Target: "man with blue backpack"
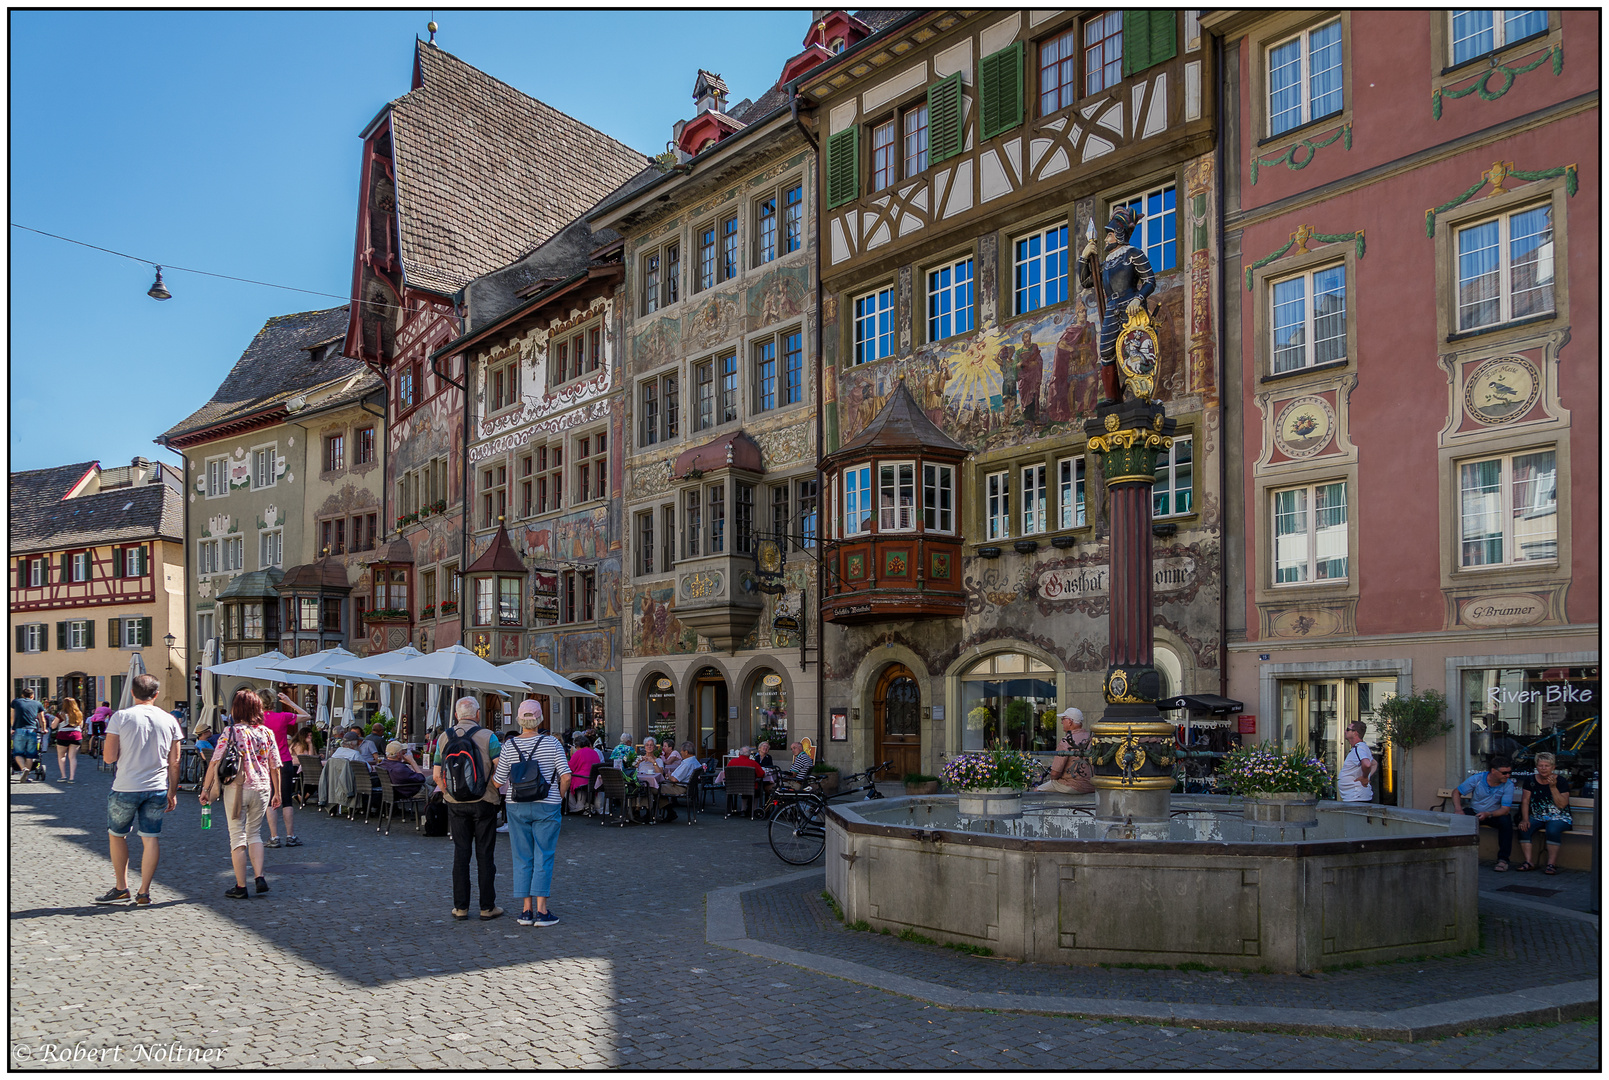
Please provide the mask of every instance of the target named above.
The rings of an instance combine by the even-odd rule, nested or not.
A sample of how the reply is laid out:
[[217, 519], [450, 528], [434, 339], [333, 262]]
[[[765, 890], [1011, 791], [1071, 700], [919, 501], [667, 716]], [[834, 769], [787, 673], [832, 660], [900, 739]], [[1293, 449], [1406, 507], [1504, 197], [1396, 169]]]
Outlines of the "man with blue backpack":
[[438, 737], [433, 764], [434, 782], [445, 798], [449, 820], [449, 832], [454, 845], [452, 918], [461, 921], [468, 920], [470, 897], [469, 865], [472, 851], [477, 865], [481, 920], [491, 920], [505, 913], [495, 905], [495, 870], [494, 857], [497, 817], [502, 794], [491, 780], [493, 767], [501, 748], [496, 734], [478, 724], [479, 705], [475, 698], [466, 696], [455, 702], [456, 723]]
[[561, 825], [562, 803], [571, 783], [571, 774], [561, 742], [551, 734], [538, 701], [527, 700], [520, 703], [518, 715], [519, 734], [505, 742], [492, 780], [507, 794], [506, 808], [514, 863], [514, 895], [524, 903], [517, 921], [522, 926], [549, 927], [559, 920], [548, 906], [557, 841]]

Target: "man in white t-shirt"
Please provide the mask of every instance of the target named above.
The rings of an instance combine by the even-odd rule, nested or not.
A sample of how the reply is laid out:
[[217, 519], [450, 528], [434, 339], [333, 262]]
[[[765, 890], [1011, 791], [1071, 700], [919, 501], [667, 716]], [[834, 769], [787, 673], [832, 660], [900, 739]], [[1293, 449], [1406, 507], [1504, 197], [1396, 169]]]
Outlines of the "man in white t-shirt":
[[159, 859], [158, 838], [165, 812], [175, 809], [183, 733], [174, 716], [153, 704], [161, 689], [158, 679], [143, 673], [132, 680], [131, 691], [136, 703], [131, 708], [114, 713], [108, 723], [102, 760], [118, 765], [107, 804], [110, 856], [116, 881], [111, 891], [94, 899], [97, 904], [127, 903], [131, 898], [127, 884], [129, 852], [127, 836], [136, 823], [143, 843], [140, 889], [131, 897], [137, 907], [151, 904], [149, 892]]
[[1370, 780], [1376, 765], [1368, 746], [1362, 741], [1367, 726], [1361, 721], [1354, 721], [1348, 725], [1344, 735], [1348, 746], [1341, 765], [1338, 787], [1338, 794], [1341, 801], [1362, 803], [1371, 802], [1373, 795]]

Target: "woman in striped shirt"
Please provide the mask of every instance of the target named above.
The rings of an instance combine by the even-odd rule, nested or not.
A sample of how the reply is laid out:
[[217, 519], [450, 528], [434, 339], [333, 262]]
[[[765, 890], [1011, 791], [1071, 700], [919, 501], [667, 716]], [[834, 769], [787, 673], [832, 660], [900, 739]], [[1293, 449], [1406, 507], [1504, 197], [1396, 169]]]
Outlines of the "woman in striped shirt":
[[[521, 702], [518, 715], [520, 734], [502, 744], [492, 782], [505, 794], [505, 806], [514, 861], [514, 896], [523, 897], [523, 909], [516, 922], [521, 926], [551, 926], [559, 920], [548, 908], [557, 840], [560, 833], [562, 802], [569, 789], [571, 774], [561, 742], [552, 736], [539, 704], [534, 699]], [[509, 781], [511, 770], [520, 760], [535, 761], [550, 787], [545, 798], [538, 801], [515, 801]]]

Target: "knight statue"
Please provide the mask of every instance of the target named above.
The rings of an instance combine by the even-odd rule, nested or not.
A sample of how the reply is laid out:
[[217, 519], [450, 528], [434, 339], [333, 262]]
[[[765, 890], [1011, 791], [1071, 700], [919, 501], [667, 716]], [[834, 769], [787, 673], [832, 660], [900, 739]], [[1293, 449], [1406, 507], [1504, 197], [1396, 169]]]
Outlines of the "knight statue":
[[1120, 402], [1123, 397], [1123, 386], [1116, 363], [1116, 347], [1126, 319], [1144, 309], [1146, 300], [1156, 289], [1155, 273], [1143, 249], [1129, 244], [1128, 240], [1143, 215], [1136, 209], [1125, 206], [1114, 210], [1105, 230], [1105, 253], [1096, 272], [1098, 249], [1091, 221], [1089, 238], [1079, 258], [1079, 282], [1082, 287], [1094, 289], [1101, 312], [1099, 347], [1102, 405]]

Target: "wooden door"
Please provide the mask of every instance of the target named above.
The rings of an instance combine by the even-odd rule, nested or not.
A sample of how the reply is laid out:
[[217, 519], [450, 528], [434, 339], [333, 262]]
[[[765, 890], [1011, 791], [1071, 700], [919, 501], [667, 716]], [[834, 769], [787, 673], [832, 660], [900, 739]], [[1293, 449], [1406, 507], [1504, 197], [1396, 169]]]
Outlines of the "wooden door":
[[875, 765], [884, 761], [892, 761], [892, 768], [885, 776], [898, 780], [908, 773], [920, 771], [921, 749], [920, 721], [921, 717], [920, 689], [911, 672], [905, 666], [895, 664], [886, 669], [879, 680], [874, 700]]
[[695, 686], [695, 709], [697, 729], [695, 740], [700, 757], [711, 754], [716, 762], [721, 762], [729, 749], [728, 698], [725, 679], [711, 671], [709, 678], [702, 672]]

